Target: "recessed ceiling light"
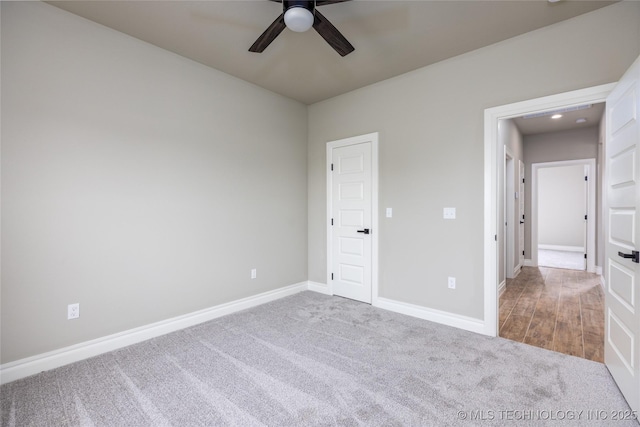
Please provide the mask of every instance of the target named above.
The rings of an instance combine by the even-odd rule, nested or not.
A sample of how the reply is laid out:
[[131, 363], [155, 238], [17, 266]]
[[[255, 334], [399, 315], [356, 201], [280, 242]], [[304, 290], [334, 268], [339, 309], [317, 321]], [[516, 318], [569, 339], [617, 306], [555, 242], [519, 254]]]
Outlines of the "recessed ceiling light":
[[587, 119], [585, 118], [580, 118], [576, 120], [576, 123], [580, 124], [588, 122], [587, 121]]
[[555, 114], [550, 117], [553, 119], [558, 119], [562, 117], [562, 114]]

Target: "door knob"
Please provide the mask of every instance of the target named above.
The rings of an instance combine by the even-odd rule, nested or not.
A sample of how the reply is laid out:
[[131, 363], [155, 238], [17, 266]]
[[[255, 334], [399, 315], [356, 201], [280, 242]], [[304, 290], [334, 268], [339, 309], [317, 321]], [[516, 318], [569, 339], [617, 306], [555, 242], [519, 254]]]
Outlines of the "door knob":
[[632, 259], [632, 261], [636, 263], [640, 263], [640, 252], [635, 250], [630, 254], [626, 254], [622, 252], [618, 252], [618, 255], [623, 258], [627, 258]]
[[369, 234], [370, 234], [370, 229], [366, 228], [362, 230], [357, 230], [358, 233]]

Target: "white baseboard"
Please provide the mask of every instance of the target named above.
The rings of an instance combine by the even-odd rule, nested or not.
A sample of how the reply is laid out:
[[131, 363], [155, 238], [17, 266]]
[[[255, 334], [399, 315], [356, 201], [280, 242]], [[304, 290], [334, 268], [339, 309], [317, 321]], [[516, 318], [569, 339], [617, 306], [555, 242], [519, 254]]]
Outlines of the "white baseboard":
[[519, 265], [514, 268], [513, 277], [511, 277], [515, 279], [518, 276], [522, 270], [522, 266], [520, 265]]
[[535, 265], [531, 259], [525, 259], [524, 262], [524, 266], [527, 267], [537, 267], [537, 265]]
[[603, 271], [601, 266], [595, 266], [595, 273], [601, 276], [603, 275]]
[[[486, 330], [485, 323], [481, 320], [416, 305], [380, 297], [373, 297], [372, 306], [398, 313], [462, 329], [482, 334], [489, 335]], [[308, 281], [308, 290], [317, 292], [329, 295], [333, 295], [326, 284]], [[501, 292], [506, 288], [506, 280], [500, 286], [504, 288]]]
[[501, 296], [504, 292], [506, 289], [506, 280], [505, 280], [501, 282], [498, 287], [498, 296]]
[[423, 319], [477, 333], [487, 335], [487, 328], [484, 321], [477, 319], [416, 305], [380, 297], [378, 297], [374, 304], [377, 307], [391, 311]]
[[328, 285], [327, 284], [323, 284], [318, 282], [308, 281], [308, 285], [307, 289], [311, 291], [313, 291], [327, 295], [332, 295]]
[[563, 251], [576, 252], [580, 252], [584, 253], [585, 252], [585, 248], [584, 247], [574, 246], [552, 245], [543, 244], [539, 244], [537, 249], [550, 250]]
[[222, 316], [253, 307], [285, 297], [308, 289], [310, 283], [306, 281], [241, 299], [218, 305], [191, 313], [110, 335], [56, 350], [0, 365], [0, 385], [22, 378], [121, 348], [172, 332], [205, 322]]
[[600, 282], [603, 291], [606, 291], [606, 281], [604, 275], [600, 275]]

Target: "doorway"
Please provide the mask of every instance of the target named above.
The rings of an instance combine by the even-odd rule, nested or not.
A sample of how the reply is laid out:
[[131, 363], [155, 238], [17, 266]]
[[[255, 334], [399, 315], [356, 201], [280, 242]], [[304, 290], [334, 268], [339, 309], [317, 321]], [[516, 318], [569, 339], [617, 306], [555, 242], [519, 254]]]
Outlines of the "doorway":
[[[594, 260], [593, 240], [587, 252], [586, 222], [596, 224], [593, 212], [588, 216], [587, 201], [591, 201], [595, 212], [595, 195], [588, 197], [589, 180], [594, 191], [596, 159], [585, 159], [531, 163], [529, 159], [539, 160], [585, 155], [596, 156], [603, 108], [599, 106], [590, 106], [588, 125], [578, 126], [568, 113], [561, 129], [557, 129], [557, 119], [551, 119], [551, 112], [538, 113], [543, 119], [536, 123], [522, 123], [521, 119], [511, 120], [512, 124], [501, 124], [502, 128], [512, 128], [518, 137], [504, 138], [506, 152], [517, 152], [517, 184], [520, 190], [511, 195], [507, 190], [501, 203], [507, 208], [514, 203], [519, 210], [514, 225], [520, 229], [519, 236], [506, 234], [506, 238], [518, 246], [518, 255], [524, 262], [525, 246], [522, 238], [526, 222], [528, 232], [527, 243], [528, 265], [514, 278], [507, 277], [504, 289], [499, 298], [499, 336], [538, 347], [599, 362], [604, 362], [604, 294], [597, 274], [586, 274], [586, 253]], [[568, 267], [582, 271], [584, 275], [567, 269], [567, 265], [545, 265], [543, 255], [549, 250], [575, 258], [576, 265]], [[509, 166], [515, 166], [516, 161], [506, 157], [505, 180], [508, 184]], [[528, 165], [526, 177], [523, 159]]]
[[[497, 337], [499, 330], [498, 271], [498, 232], [499, 223], [498, 208], [499, 204], [498, 189], [499, 166], [503, 161], [502, 151], [499, 145], [499, 123], [503, 120], [513, 119], [532, 112], [539, 113], [560, 108], [569, 108], [592, 103], [603, 103], [616, 84], [607, 84], [598, 86], [492, 108], [485, 110], [485, 188], [484, 251], [485, 255], [484, 270], [484, 309], [485, 317], [484, 322], [486, 334]], [[504, 224], [500, 224], [501, 230]]]
[[532, 265], [596, 272], [596, 159], [581, 159], [576, 160], [536, 163], [532, 164], [531, 253]]

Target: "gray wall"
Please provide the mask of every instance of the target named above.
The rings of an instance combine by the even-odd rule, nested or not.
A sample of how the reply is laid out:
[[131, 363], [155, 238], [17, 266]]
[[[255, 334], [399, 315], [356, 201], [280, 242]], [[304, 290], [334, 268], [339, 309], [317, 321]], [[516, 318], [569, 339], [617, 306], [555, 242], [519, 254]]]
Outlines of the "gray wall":
[[584, 216], [587, 212], [586, 201], [586, 184], [584, 178], [585, 174], [583, 165], [543, 168], [538, 171], [538, 245], [567, 246], [585, 249], [586, 230]]
[[[483, 116], [485, 108], [616, 81], [640, 53], [640, 2], [625, 2], [609, 6], [598, 11], [408, 73], [310, 106], [309, 111], [308, 181], [309, 185], [309, 279], [324, 283], [326, 275], [326, 193], [325, 148], [328, 141], [376, 131], [380, 131], [380, 221], [379, 240], [380, 244], [379, 285], [381, 296], [479, 319], [483, 318], [483, 219], [484, 187]], [[444, 206], [457, 208], [457, 220], [442, 220]], [[447, 288], [447, 276], [457, 276], [457, 289], [453, 291]], [[394, 218], [384, 218], [384, 207], [393, 207]]]
[[[306, 106], [39, 2], [2, 2], [2, 363], [63, 347], [303, 281], [307, 278]], [[66, 304], [80, 302], [80, 319], [66, 321]], [[258, 279], [250, 280], [250, 268], [257, 268]]]
[[[583, 159], [596, 159], [598, 151], [598, 137], [599, 133], [598, 126], [593, 126], [588, 128], [535, 135], [528, 135], [524, 137], [524, 149], [525, 177], [532, 177], [532, 163], [539, 163]], [[526, 179], [525, 184], [525, 218], [531, 218], [531, 209], [532, 197], [531, 179]], [[525, 259], [531, 259], [531, 221], [525, 220]]]

